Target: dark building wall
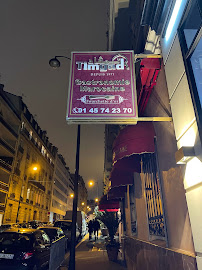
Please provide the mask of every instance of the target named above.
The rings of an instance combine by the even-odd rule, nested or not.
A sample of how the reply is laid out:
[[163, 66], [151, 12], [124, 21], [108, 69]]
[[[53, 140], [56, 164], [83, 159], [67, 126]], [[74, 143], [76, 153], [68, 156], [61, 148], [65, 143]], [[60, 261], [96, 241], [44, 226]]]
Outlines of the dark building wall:
[[148, 27], [146, 26], [140, 26], [141, 15], [143, 10], [144, 0], [130, 0], [128, 8], [123, 8], [119, 9], [118, 15], [116, 19], [115, 20], [115, 28], [113, 44], [113, 50], [134, 50], [135, 53], [142, 53], [144, 50], [145, 42], [147, 35], [148, 31]]

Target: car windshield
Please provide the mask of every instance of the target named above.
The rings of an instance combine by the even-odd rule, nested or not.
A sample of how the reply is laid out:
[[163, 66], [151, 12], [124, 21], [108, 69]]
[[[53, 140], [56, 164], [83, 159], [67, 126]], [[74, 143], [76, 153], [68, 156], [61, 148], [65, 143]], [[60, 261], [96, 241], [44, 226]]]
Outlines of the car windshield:
[[71, 222], [57, 221], [56, 221], [54, 225], [54, 227], [59, 227], [63, 229], [64, 230], [71, 230], [71, 226], [72, 228], [71, 223]]
[[9, 247], [20, 249], [25, 249], [29, 248], [31, 243], [30, 238], [30, 236], [28, 235], [23, 234], [19, 233], [7, 233], [5, 232], [0, 234], [0, 248], [11, 248]]

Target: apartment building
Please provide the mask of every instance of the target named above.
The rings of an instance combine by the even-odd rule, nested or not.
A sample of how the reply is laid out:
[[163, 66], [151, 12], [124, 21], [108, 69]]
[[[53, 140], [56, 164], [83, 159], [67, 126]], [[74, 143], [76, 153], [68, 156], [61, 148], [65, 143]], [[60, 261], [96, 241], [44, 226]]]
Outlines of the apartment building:
[[4, 93], [3, 90], [3, 85], [0, 84], [0, 226], [2, 223], [5, 212], [5, 208], [7, 200], [7, 196], [9, 192], [9, 186], [12, 178], [16, 178], [16, 172], [14, 172], [14, 168], [13, 164], [16, 152], [17, 152], [19, 130], [21, 125], [21, 121], [19, 115], [19, 113]]
[[66, 211], [72, 209], [72, 200], [68, 195], [74, 191], [73, 183], [70, 178], [70, 174], [63, 157], [57, 153], [58, 149], [49, 142], [46, 131], [42, 130], [22, 99], [21, 97], [14, 95], [3, 90], [2, 85], [0, 91], [1, 97], [1, 101], [0, 105], [1, 113], [0, 120], [1, 118], [0, 149], [0, 165], [1, 187], [0, 191], [1, 207], [1, 222], [6, 223], [26, 222], [32, 220], [49, 221], [53, 221], [53, 213], [59, 217], [64, 216]]
[[50, 221], [52, 222], [58, 219], [62, 219], [65, 215], [67, 210], [72, 210], [73, 206], [73, 199], [71, 195], [74, 191], [74, 185], [72, 180], [70, 176], [69, 168], [68, 168], [64, 159], [62, 155], [58, 154], [57, 154], [55, 162], [54, 174], [53, 177], [54, 181], [52, 197], [51, 205], [50, 210]]

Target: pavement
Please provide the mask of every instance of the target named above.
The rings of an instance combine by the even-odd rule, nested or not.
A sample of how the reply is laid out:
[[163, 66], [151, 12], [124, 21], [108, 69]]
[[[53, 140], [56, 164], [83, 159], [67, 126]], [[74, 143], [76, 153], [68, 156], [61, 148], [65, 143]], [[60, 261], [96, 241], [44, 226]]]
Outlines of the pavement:
[[[86, 270], [84, 269], [93, 270], [127, 270], [126, 266], [125, 266], [124, 262], [119, 254], [117, 262], [113, 262], [109, 261], [107, 253], [105, 246], [105, 238], [100, 235], [96, 241], [93, 239], [89, 241], [88, 236], [89, 238], [88, 233], [76, 247], [76, 255], [75, 259], [76, 263], [76, 270]], [[68, 252], [65, 257], [65, 259], [61, 265], [58, 270], [68, 270], [69, 254]]]

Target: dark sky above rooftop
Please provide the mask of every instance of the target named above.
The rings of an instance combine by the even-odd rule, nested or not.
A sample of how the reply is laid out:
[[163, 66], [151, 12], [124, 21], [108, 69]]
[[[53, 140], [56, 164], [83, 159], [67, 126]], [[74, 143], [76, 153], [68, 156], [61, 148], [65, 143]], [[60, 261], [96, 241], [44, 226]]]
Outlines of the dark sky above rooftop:
[[[14, 94], [23, 96], [24, 101], [40, 126], [43, 130], [47, 130], [47, 135], [51, 143], [58, 147], [59, 151], [64, 157], [73, 174], [75, 170], [76, 140], [77, 125], [67, 125], [65, 118], [67, 101], [67, 91], [68, 87], [70, 62], [65, 59], [61, 59], [61, 68], [57, 70], [51, 69], [48, 64], [49, 60], [56, 55], [64, 55], [70, 57], [71, 51], [103, 51], [107, 49], [107, 39], [106, 37], [107, 25], [108, 0], [62, 0], [58, 1], [54, 0], [37, 0], [33, 1], [29, 0], [11, 0], [7, 1], [1, 1], [0, 6], [1, 13], [0, 20], [0, 82], [5, 85], [5, 90]], [[101, 195], [102, 187], [104, 156], [104, 125], [81, 125], [80, 174], [86, 182], [91, 179], [99, 182], [99, 192]], [[96, 186], [89, 193], [89, 198], [94, 198], [96, 194]]]

